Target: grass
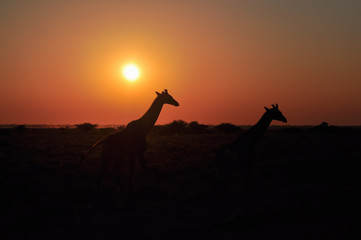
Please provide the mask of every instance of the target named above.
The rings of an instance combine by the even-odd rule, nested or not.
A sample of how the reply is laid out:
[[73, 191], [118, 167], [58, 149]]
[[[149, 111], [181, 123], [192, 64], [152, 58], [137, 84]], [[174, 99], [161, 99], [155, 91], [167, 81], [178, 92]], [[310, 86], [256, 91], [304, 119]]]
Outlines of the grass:
[[[226, 238], [304, 239], [324, 237], [336, 239], [346, 239], [353, 233], [358, 217], [356, 210], [361, 199], [358, 182], [360, 182], [361, 131], [357, 128], [345, 131], [315, 132], [308, 129], [297, 130], [277, 129], [269, 130], [264, 139], [257, 147], [255, 168], [251, 176], [249, 192], [234, 193], [227, 198], [222, 199], [217, 188], [217, 173], [213, 163], [214, 151], [220, 146], [233, 140], [238, 135], [217, 133], [197, 134], [163, 135], [153, 132], [148, 136], [149, 147], [146, 156], [150, 170], [143, 194], [137, 195], [137, 209], [129, 210], [126, 203], [127, 195], [123, 189], [113, 190], [110, 185], [101, 192], [102, 208], [98, 209], [95, 204], [98, 197], [96, 193], [101, 147], [81, 161], [81, 157], [94, 143], [108, 135], [112, 130], [94, 129], [87, 134], [75, 129], [28, 129], [21, 134], [11, 131], [0, 135], [1, 181], [2, 210], [1, 224], [10, 239], [74, 239], [78, 238], [93, 239], [133, 238], [166, 239], [207, 237], [211, 239]], [[119, 174], [125, 183], [128, 173], [125, 171]], [[138, 165], [137, 174], [138, 179], [143, 175]]]

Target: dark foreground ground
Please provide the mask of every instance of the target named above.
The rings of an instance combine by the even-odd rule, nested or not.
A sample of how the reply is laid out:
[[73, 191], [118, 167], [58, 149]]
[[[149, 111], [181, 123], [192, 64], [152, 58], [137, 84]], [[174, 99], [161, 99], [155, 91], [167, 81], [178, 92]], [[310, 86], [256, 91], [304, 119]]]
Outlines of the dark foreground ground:
[[[256, 155], [257, 162], [250, 181], [250, 189], [246, 192], [236, 192], [221, 197], [213, 161], [214, 149], [235, 138], [236, 134], [208, 134], [150, 135], [147, 156], [151, 172], [142, 195], [138, 189], [136, 209], [130, 209], [126, 202], [127, 195], [121, 187], [114, 190], [108, 182], [100, 193], [96, 194], [100, 148], [80, 162], [81, 156], [93, 143], [109, 134], [108, 130], [98, 129], [86, 134], [74, 129], [32, 129], [19, 133], [12, 131], [1, 131], [0, 137], [1, 217], [1, 239], [204, 239], [360, 239], [360, 213], [358, 209], [361, 202], [360, 184], [361, 176], [361, 131], [356, 128], [320, 131], [312, 131], [308, 129], [285, 128], [269, 130], [263, 142], [259, 145]], [[141, 177], [139, 168], [136, 176]]]

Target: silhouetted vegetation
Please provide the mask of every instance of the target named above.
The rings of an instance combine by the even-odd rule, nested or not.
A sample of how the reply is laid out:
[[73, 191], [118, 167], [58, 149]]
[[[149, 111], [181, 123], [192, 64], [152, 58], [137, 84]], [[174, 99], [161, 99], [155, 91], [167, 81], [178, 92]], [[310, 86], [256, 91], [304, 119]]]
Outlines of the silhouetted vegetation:
[[125, 127], [125, 125], [120, 125], [116, 128], [119, 130], [123, 130]]
[[15, 129], [17, 133], [22, 134], [27, 130], [27, 127], [24, 125], [18, 125], [15, 127], [13, 128]]
[[185, 121], [181, 120], [176, 120], [168, 124], [166, 124], [166, 127], [171, 134], [184, 134], [186, 131], [187, 123]]
[[70, 128], [69, 124], [68, 126], [61, 127], [60, 126], [59, 131], [64, 134], [65, 133], [70, 129]]
[[215, 130], [221, 133], [228, 134], [237, 133], [241, 131], [241, 127], [235, 125], [230, 123], [222, 123], [222, 124], [215, 126]]
[[343, 128], [335, 126], [330, 126], [327, 122], [322, 122], [320, 125], [310, 128], [311, 133], [312, 132], [323, 133], [327, 133], [334, 132], [332, 133], [339, 132], [347, 130], [347, 128]]
[[190, 122], [187, 126], [187, 132], [191, 134], [199, 134], [206, 133], [210, 132], [207, 130], [209, 130], [209, 126], [203, 124], [199, 124], [197, 121], [194, 121]]
[[219, 125], [213, 126], [206, 125], [204, 124], [200, 124], [196, 121], [191, 121], [193, 122], [188, 123], [182, 120], [177, 120], [168, 124], [162, 125], [157, 125], [153, 127], [152, 132], [153, 134], [162, 135], [188, 134], [217, 134], [221, 133], [224, 134], [233, 134], [241, 132], [242, 128], [238, 126], [228, 123], [223, 123]]
[[93, 124], [86, 122], [88, 123], [76, 124], [76, 127], [83, 132], [88, 133], [89, 133], [90, 130], [94, 129], [99, 125], [95, 124]]

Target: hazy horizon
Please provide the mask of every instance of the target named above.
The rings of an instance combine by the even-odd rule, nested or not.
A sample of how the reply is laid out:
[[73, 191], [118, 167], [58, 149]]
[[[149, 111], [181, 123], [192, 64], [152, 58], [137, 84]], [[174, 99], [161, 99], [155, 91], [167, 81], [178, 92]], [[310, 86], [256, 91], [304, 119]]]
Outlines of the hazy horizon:
[[[77, 124], [87, 123], [96, 124], [98, 129], [99, 128], [115, 128], [121, 126], [126, 126], [127, 124], [128, 123], [122, 124], [99, 124], [92, 122], [81, 122], [83, 123], [65, 124], [0, 124], [0, 128], [14, 127], [17, 126], [24, 125], [29, 127], [40, 128], [44, 128], [51, 127], [49, 128], [67, 127], [71, 127], [75, 128]], [[322, 124], [323, 122], [322, 123], [311, 125], [297, 125], [277, 123], [273, 123], [269, 126], [272, 128], [273, 127], [309, 127], [318, 126]], [[235, 124], [230, 122], [226, 122], [217, 124], [207, 124], [196, 121], [200, 124], [206, 125], [212, 127], [212, 126], [216, 126], [222, 124], [232, 124], [236, 126], [245, 127], [250, 127], [254, 125], [252, 124]], [[328, 122], [329, 126], [342, 127], [357, 127], [357, 128], [361, 127], [361, 125], [336, 125], [330, 124]], [[159, 125], [160, 126], [166, 125], [172, 123], [170, 122], [162, 124], [155, 124], [155, 126]], [[191, 121], [189, 122], [185, 122], [188, 124], [195, 121]], [[179, 120], [174, 120], [177, 121]]]

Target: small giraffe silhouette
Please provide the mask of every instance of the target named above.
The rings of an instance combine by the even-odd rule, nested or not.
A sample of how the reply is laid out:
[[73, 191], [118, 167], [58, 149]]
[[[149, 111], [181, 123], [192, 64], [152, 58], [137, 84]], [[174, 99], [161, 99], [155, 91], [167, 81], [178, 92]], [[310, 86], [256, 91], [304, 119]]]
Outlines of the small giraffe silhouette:
[[138, 160], [144, 172], [143, 186], [148, 169], [144, 155], [147, 147], [146, 138], [147, 133], [149, 132], [156, 122], [164, 104], [169, 104], [175, 106], [179, 106], [179, 103], [170, 95], [168, 93], [167, 88], [161, 93], [156, 92], [157, 96], [148, 110], [142, 117], [129, 123], [122, 131], [115, 133], [98, 142], [92, 146], [88, 153], [90, 152], [100, 144], [103, 144], [100, 171], [100, 180], [98, 186], [98, 190], [102, 183], [106, 167], [109, 163], [113, 163], [113, 174], [116, 175], [122, 161], [127, 159], [129, 164], [129, 175], [130, 179], [129, 186], [129, 191], [133, 192], [133, 183], [135, 163], [136, 159]]
[[218, 150], [215, 157], [215, 163], [219, 174], [220, 180], [223, 184], [232, 184], [235, 179], [243, 181], [245, 191], [248, 187], [248, 179], [254, 163], [254, 153], [256, 144], [261, 141], [272, 120], [277, 120], [283, 122], [287, 122], [287, 119], [283, 115], [277, 105], [272, 105], [271, 109], [264, 107], [266, 111], [257, 123], [245, 132], [240, 134], [236, 140]]

